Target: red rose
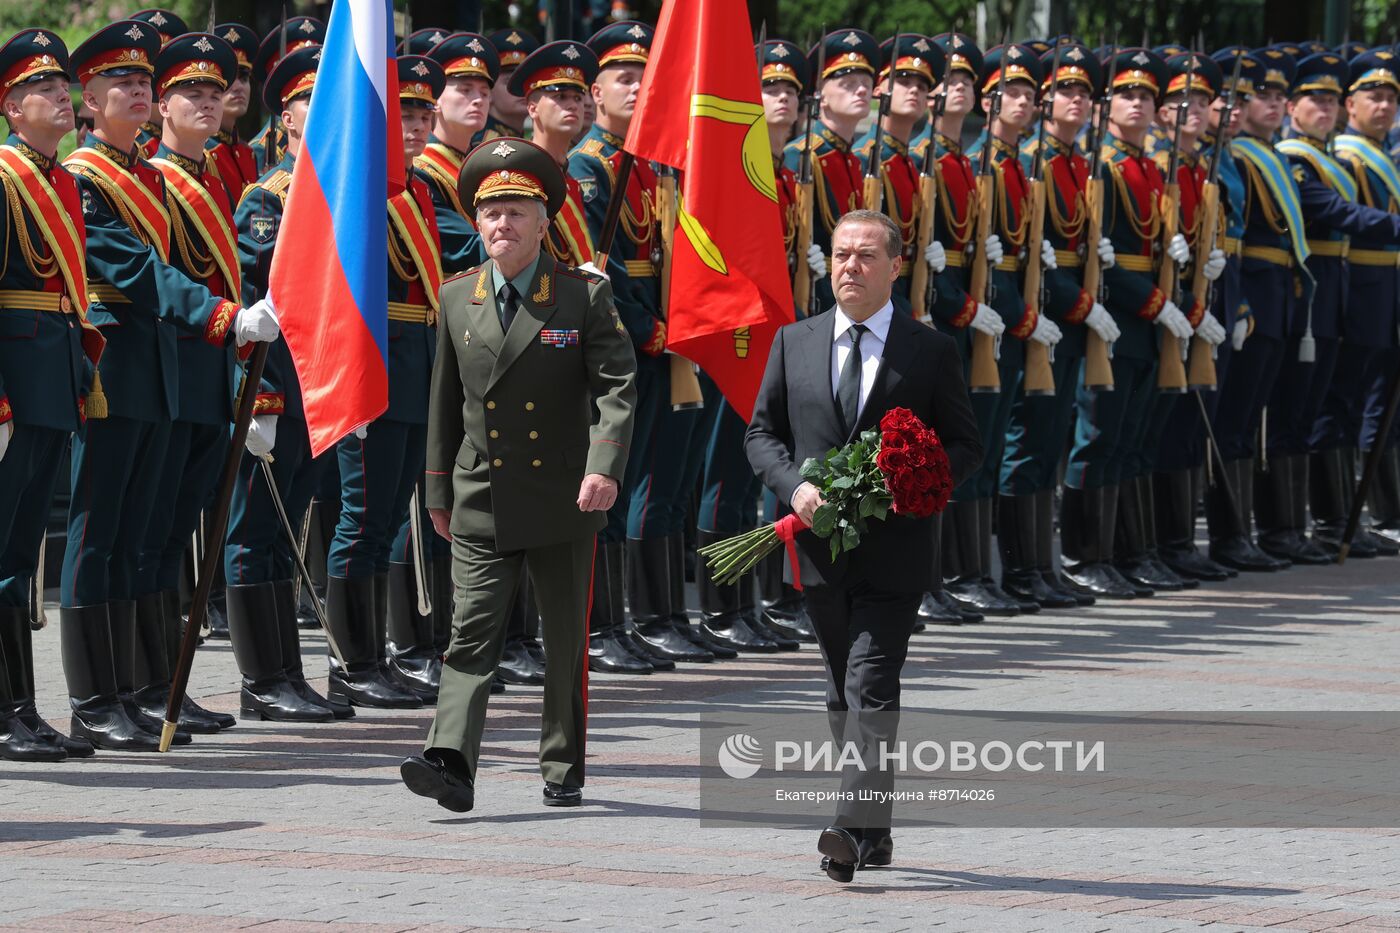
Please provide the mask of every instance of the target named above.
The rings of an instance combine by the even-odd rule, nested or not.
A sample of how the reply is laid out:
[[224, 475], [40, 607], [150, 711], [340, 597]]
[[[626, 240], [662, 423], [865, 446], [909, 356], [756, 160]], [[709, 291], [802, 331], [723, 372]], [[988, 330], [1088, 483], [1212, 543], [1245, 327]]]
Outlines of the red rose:
[[883, 436], [881, 442], [881, 450], [892, 449], [904, 450], [909, 446], [908, 442], [904, 436], [896, 433], [888, 433]]
[[934, 483], [934, 475], [932, 470], [926, 468], [915, 471], [912, 477], [913, 488], [920, 493], [927, 493], [932, 487]]
[[885, 448], [883, 446], [876, 458], [876, 466], [887, 476], [906, 467], [906, 452], [899, 448]]

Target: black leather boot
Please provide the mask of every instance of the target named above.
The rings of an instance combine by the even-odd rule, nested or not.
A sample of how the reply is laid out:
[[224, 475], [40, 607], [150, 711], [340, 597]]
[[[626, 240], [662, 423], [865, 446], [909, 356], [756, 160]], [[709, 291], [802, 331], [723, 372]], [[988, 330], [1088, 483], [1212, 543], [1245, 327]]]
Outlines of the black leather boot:
[[1095, 604], [1096, 600], [1093, 595], [1075, 591], [1061, 577], [1055, 567], [1054, 554], [1054, 489], [1042, 489], [1034, 493], [1035, 535], [1035, 561], [1037, 572], [1058, 601], [1056, 608], [1087, 607]]
[[801, 592], [784, 581], [784, 572], [788, 559], [785, 549], [770, 554], [761, 561], [757, 568], [761, 614], [768, 627], [790, 638], [809, 643], [816, 643], [815, 633], [805, 607]]
[[1113, 599], [1136, 599], [1140, 592], [1116, 571], [1111, 562], [1117, 509], [1116, 487], [1102, 487], [1079, 490], [1065, 485], [1062, 495], [1061, 518], [1062, 551], [1065, 577], [1072, 589], [1100, 598]]
[[[684, 614], [684, 562], [673, 565], [670, 538], [637, 539], [629, 538], [626, 542], [626, 575], [629, 611], [634, 635], [641, 641], [647, 654], [663, 660], [689, 662], [708, 662], [714, 659], [713, 654], [699, 647], [677, 630], [673, 620], [677, 612]], [[671, 604], [678, 589], [683, 601], [678, 608]], [[682, 584], [679, 588], [673, 586], [673, 580]]]
[[1000, 495], [998, 505], [998, 540], [1001, 551], [1003, 568], [1002, 589], [1012, 598], [1021, 602], [1033, 602], [1044, 608], [1070, 608], [1079, 606], [1077, 600], [1067, 595], [1062, 595], [1053, 590], [1043, 577], [1037, 550], [1038, 533], [1035, 494], [1016, 496]]
[[22, 618], [25, 630], [29, 628], [28, 612], [22, 607], [3, 607], [0, 628], [5, 631], [0, 637], [0, 758], [13, 761], [55, 762], [67, 759], [67, 753], [61, 745], [35, 734], [22, 719], [20, 713], [26, 702], [24, 676], [13, 676], [21, 671], [22, 666], [9, 656], [20, 647], [8, 631], [15, 625], [12, 617]]
[[227, 586], [227, 603], [231, 637], [235, 658], [242, 676], [240, 702], [242, 715], [265, 720], [292, 722], [325, 722], [335, 718], [329, 706], [311, 701], [297, 691], [287, 673], [282, 651], [283, 638], [277, 600], [276, 584], [267, 583]]
[[1372, 536], [1384, 538], [1400, 547], [1400, 447], [1392, 444], [1383, 450], [1378, 466], [1378, 471], [1372, 482], [1368, 504], [1372, 522]]
[[[672, 605], [676, 608], [671, 617], [673, 628], [697, 647], [710, 653], [714, 659], [731, 660], [739, 657], [739, 652], [711, 635], [701, 623], [692, 623], [685, 599], [685, 582], [674, 574], [671, 581], [672, 591]], [[668, 538], [669, 567], [675, 568], [683, 566], [685, 546], [683, 535], [676, 535]], [[697, 584], [697, 595], [702, 591], [702, 586]], [[805, 616], [805, 603], [799, 603]], [[709, 578], [707, 569], [704, 578]]]
[[527, 648], [527, 628], [528, 600], [526, 578], [522, 577], [518, 590], [512, 602], [509, 618], [507, 619], [502, 658], [497, 669], [498, 676], [508, 684], [529, 685], [541, 685], [545, 682], [544, 669]]
[[999, 587], [995, 592], [985, 586], [982, 559], [982, 539], [978, 501], [950, 502], [943, 515], [942, 523], [947, 533], [944, 539], [943, 559], [944, 565], [944, 591], [964, 612], [994, 616], [1010, 616], [1020, 613], [1020, 604], [999, 591]]
[[118, 692], [112, 637], [107, 603], [90, 606], [60, 608], [60, 628], [63, 665], [72, 709], [71, 732], [74, 737], [86, 740], [97, 748], [122, 751], [159, 751], [159, 737], [132, 719]]
[[[169, 640], [166, 632], [165, 599], [161, 592], [141, 595], [135, 602], [133, 671], [133, 699], [143, 714], [151, 720], [163, 721], [167, 708], [171, 686], [171, 667], [169, 661]], [[192, 734], [215, 734], [223, 728], [222, 721], [212, 713], [197, 706], [186, 695], [183, 699], [178, 724], [179, 728]]]
[[[752, 631], [774, 642], [783, 651], [795, 651], [800, 649], [801, 642], [774, 629], [767, 624], [758, 609], [755, 596], [755, 575], [751, 572], [740, 577], [735, 585], [738, 595], [738, 609], [741, 616]], [[698, 572], [705, 576], [709, 575], [708, 570], [702, 567]], [[705, 533], [697, 531], [697, 535]], [[705, 543], [702, 539], [701, 546]]]
[[[1225, 481], [1218, 482], [1207, 494], [1207, 516], [1211, 539], [1210, 554], [1212, 560], [1237, 570], [1251, 572], [1272, 572], [1288, 568], [1290, 562], [1267, 555], [1254, 544], [1252, 536], [1252, 511], [1254, 480], [1253, 458], [1242, 458], [1225, 462], [1223, 472]], [[1235, 502], [1230, 500], [1230, 492], [1234, 497]]]
[[[160, 591], [167, 666], [172, 674], [179, 662], [180, 649], [185, 623], [180, 611], [181, 603], [178, 588]], [[187, 694], [182, 705], [181, 721], [183, 725], [186, 716], [199, 716], [213, 721], [220, 730], [231, 728], [237, 723], [237, 718], [230, 714], [206, 709], [194, 701]], [[221, 600], [226, 614], [226, 585]]]
[[[1337, 557], [1348, 519], [1354, 494], [1354, 465], [1346, 449], [1332, 448], [1311, 454], [1310, 475], [1310, 500], [1313, 519], [1312, 540], [1333, 558]], [[1364, 559], [1378, 557], [1378, 551], [1369, 540], [1358, 535], [1351, 544], [1348, 557]]]
[[1259, 526], [1258, 545], [1268, 555], [1302, 565], [1319, 565], [1332, 563], [1333, 559], [1325, 550], [1307, 538], [1307, 522], [1308, 460], [1306, 455], [1270, 454], [1266, 471], [1255, 471], [1255, 516]]
[[308, 683], [305, 676], [300, 639], [300, 628], [296, 602], [294, 581], [285, 579], [272, 582], [280, 656], [283, 675], [297, 696], [311, 706], [324, 707], [331, 711], [335, 719], [348, 719], [356, 716], [353, 707], [347, 702], [324, 697]]
[[992, 575], [992, 540], [996, 532], [996, 524], [994, 520], [994, 501], [991, 497], [977, 500], [979, 515], [978, 522], [980, 555], [979, 562], [982, 575], [981, 580], [983, 587], [996, 598], [1003, 599], [1015, 604], [1019, 613], [1030, 614], [1039, 612], [1041, 608], [1040, 603], [1032, 599], [1020, 599], [1006, 593]]
[[1163, 562], [1182, 578], [1216, 582], [1229, 579], [1229, 572], [1201, 553], [1195, 544], [1196, 522], [1196, 492], [1192, 470], [1167, 471], [1153, 474], [1153, 498], [1158, 534], [1158, 553]]
[[15, 714], [28, 730], [41, 742], [63, 751], [68, 758], [90, 758], [96, 751], [90, 742], [62, 735], [39, 716], [35, 702], [35, 686], [32, 647], [32, 630], [27, 609], [23, 607], [0, 607], [0, 666], [8, 680], [15, 702]]
[[1175, 591], [1183, 588], [1179, 579], [1173, 574], [1169, 577], [1159, 573], [1153, 562], [1147, 535], [1147, 516], [1150, 503], [1143, 499], [1136, 478], [1123, 481], [1118, 488], [1117, 527], [1114, 542], [1114, 565], [1121, 575], [1138, 590], [1138, 596], [1149, 595], [1157, 591]]
[[[383, 643], [377, 580], [373, 577], [349, 578], [330, 576], [327, 583], [326, 613], [331, 633], [344, 656], [343, 666], [333, 655], [329, 659], [328, 691], [331, 696], [361, 707], [406, 709], [421, 708], [422, 702], [418, 695], [390, 681], [381, 660]], [[387, 609], [387, 584], [386, 580], [383, 608]]]
[[621, 638], [625, 618], [622, 604], [624, 587], [624, 546], [623, 542], [605, 541], [600, 538], [596, 545], [593, 570], [593, 582], [589, 626], [589, 669], [593, 672], [650, 675], [654, 669], [650, 663], [639, 658], [622, 643]]
[[1193, 578], [1180, 576], [1161, 559], [1154, 490], [1151, 473], [1135, 478], [1136, 492], [1141, 507], [1148, 560], [1158, 576], [1170, 582], [1171, 586], [1177, 589], [1197, 589], [1200, 582]]
[[[1376, 533], [1373, 529], [1370, 517], [1364, 512], [1353, 541], [1363, 540], [1374, 549], [1379, 556], [1394, 556], [1400, 553], [1400, 544], [1388, 536]], [[1352, 475], [1358, 478], [1369, 455], [1369, 451], [1359, 451], [1355, 449], [1349, 449], [1344, 453]], [[1376, 475], [1373, 479], [1368, 492], [1368, 498], [1374, 514], [1375, 495], [1379, 485], [1383, 482], [1383, 475]], [[1353, 491], [1356, 485], [1354, 481]]]
[[[699, 595], [703, 629], [709, 637], [719, 644], [740, 652], [769, 653], [779, 652], [780, 648], [776, 642], [751, 628], [741, 612], [738, 587], [734, 585], [721, 586], [716, 584], [708, 573], [703, 573], [697, 584]], [[705, 531], [701, 546], [719, 541], [720, 536]]]
[[417, 582], [413, 563], [391, 563], [385, 576], [386, 598], [386, 613], [385, 666], [392, 680], [430, 705], [436, 702], [441, 669], [433, 644], [431, 615], [425, 616], [419, 612]]
[[[138, 654], [144, 659], [138, 639], [135, 600], [113, 600], [107, 605], [113, 652], [113, 663], [119, 695], [129, 718], [141, 728], [158, 737], [163, 729], [164, 708], [156, 715], [147, 714], [137, 704], [135, 695], [138, 673]], [[172, 744], [183, 745], [191, 743], [193, 734], [177, 725]]]

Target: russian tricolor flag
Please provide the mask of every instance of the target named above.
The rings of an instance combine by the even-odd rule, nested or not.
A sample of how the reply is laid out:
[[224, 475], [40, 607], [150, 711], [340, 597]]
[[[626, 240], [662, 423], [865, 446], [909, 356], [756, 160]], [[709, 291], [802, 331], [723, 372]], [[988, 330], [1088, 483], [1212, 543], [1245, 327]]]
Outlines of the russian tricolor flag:
[[388, 406], [387, 341], [387, 198], [402, 190], [406, 180], [399, 113], [391, 0], [340, 0], [333, 5], [302, 144], [299, 151], [272, 266], [269, 290], [300, 379], [312, 454], [318, 456], [356, 428], [377, 418]]

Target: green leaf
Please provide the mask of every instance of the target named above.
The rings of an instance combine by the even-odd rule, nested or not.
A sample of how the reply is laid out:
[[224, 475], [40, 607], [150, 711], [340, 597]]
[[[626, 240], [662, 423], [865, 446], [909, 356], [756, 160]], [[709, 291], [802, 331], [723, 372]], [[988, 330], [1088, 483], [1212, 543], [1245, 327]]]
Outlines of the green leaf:
[[831, 536], [835, 528], [838, 515], [837, 510], [829, 503], [818, 507], [814, 514], [811, 529], [816, 536], [825, 538]]
[[825, 471], [825, 467], [823, 463], [815, 458], [807, 458], [800, 467], [799, 473], [802, 478], [811, 482], [815, 482]]
[[841, 550], [841, 546], [842, 540], [840, 536], [833, 536], [830, 541], [830, 554], [832, 561], [836, 560]]
[[860, 541], [860, 532], [853, 526], [848, 525], [843, 531], [842, 548], [847, 551], [854, 550], [858, 545]]
[[859, 506], [859, 515], [863, 518], [873, 516], [879, 508], [878, 495], [874, 493], [867, 493], [861, 498]]
[[835, 479], [829, 484], [829, 488], [833, 490], [851, 490], [855, 487], [856, 478], [849, 474], [844, 474]]

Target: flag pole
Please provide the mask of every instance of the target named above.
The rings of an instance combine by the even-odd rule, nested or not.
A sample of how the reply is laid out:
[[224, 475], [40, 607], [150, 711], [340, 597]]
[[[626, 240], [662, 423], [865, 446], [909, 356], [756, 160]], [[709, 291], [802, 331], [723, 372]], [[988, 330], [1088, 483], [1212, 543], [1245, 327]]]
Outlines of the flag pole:
[[244, 378], [229, 448], [227, 452], [210, 522], [206, 527], [206, 542], [188, 619], [181, 641], [160, 738], [159, 751], [168, 751], [174, 736], [190, 675], [200, 632], [207, 614], [208, 601], [228, 523], [232, 493], [238, 478], [238, 470], [270, 346], [270, 342], [257, 342], [254, 347]]

